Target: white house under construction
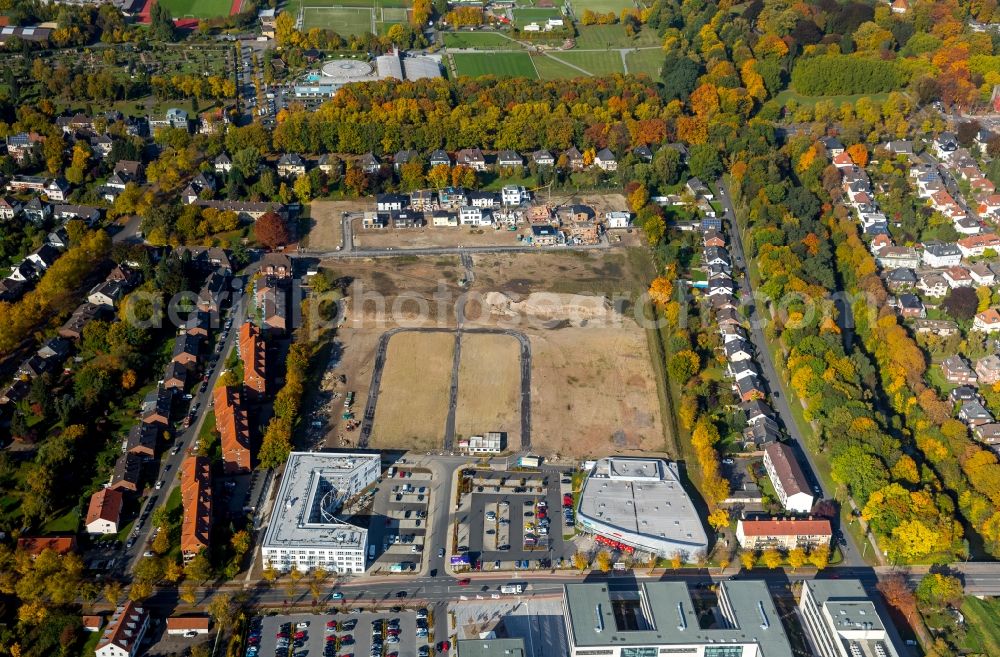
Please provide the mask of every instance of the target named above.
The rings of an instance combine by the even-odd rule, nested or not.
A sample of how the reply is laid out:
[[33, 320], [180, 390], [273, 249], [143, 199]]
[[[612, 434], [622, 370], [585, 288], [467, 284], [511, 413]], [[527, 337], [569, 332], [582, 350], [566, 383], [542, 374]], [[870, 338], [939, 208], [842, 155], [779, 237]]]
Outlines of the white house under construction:
[[627, 551], [640, 551], [668, 558], [678, 553], [685, 561], [692, 561], [707, 549], [707, 536], [698, 514], [680, 481], [676, 463], [654, 458], [608, 457], [598, 461], [584, 483], [577, 512], [581, 529], [595, 535], [599, 542]]
[[380, 474], [380, 456], [376, 454], [355, 454], [294, 452], [289, 457], [269, 524], [262, 543], [262, 561], [280, 571], [288, 571], [294, 568], [304, 572], [316, 567], [343, 574], [363, 573], [365, 569], [365, 553], [367, 545], [367, 530], [345, 522], [337, 516], [346, 501], [355, 496], [377, 480]]

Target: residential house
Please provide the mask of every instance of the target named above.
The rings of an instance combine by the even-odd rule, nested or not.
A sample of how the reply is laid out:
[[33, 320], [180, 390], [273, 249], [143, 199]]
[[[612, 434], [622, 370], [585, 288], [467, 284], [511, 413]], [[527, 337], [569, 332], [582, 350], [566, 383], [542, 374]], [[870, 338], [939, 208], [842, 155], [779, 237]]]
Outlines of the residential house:
[[961, 263], [962, 253], [957, 244], [945, 243], [926, 243], [922, 255], [922, 260], [925, 265], [936, 268], [940, 268], [956, 266]]
[[78, 306], [67, 320], [60, 328], [58, 332], [60, 336], [70, 339], [77, 340], [81, 337], [84, 327], [92, 321], [100, 318], [104, 316], [106, 308], [88, 302]]
[[734, 385], [735, 390], [741, 401], [746, 402], [766, 398], [766, 393], [761, 380], [756, 376], [750, 376], [737, 380]]
[[918, 279], [914, 270], [907, 268], [896, 268], [888, 271], [885, 276], [885, 282], [890, 291], [896, 292], [913, 288], [916, 284]]
[[920, 256], [915, 249], [910, 247], [888, 246], [879, 251], [876, 255], [876, 263], [881, 267], [885, 269], [891, 269], [900, 267], [904, 267], [914, 269], [918, 267], [920, 263]]
[[721, 217], [704, 215], [701, 219], [699, 227], [702, 232], [713, 231], [722, 231], [722, 221]]
[[781, 440], [782, 436], [781, 430], [775, 421], [769, 417], [765, 419], [749, 425], [743, 432], [743, 439], [745, 444], [751, 448], [761, 450], [767, 446]]
[[997, 445], [1000, 441], [1000, 423], [992, 423], [981, 424], [973, 428], [973, 434], [978, 441], [989, 445]]
[[409, 149], [401, 150], [396, 153], [393, 158], [393, 165], [396, 171], [399, 171], [402, 166], [410, 162], [419, 161], [419, 155], [415, 150]]
[[7, 154], [19, 164], [23, 164], [27, 157], [32, 153], [40, 153], [41, 144], [45, 141], [45, 136], [32, 132], [30, 133], [23, 132], [11, 135], [6, 138]]
[[973, 323], [972, 330], [988, 333], [1000, 331], [1000, 312], [995, 308], [990, 308], [985, 311], [976, 314]]
[[949, 398], [953, 403], [957, 403], [980, 399], [977, 391], [975, 388], [968, 386], [958, 386], [949, 393]]
[[22, 209], [22, 204], [15, 199], [8, 197], [0, 196], [0, 220], [12, 220], [18, 215], [19, 215]]
[[640, 145], [633, 149], [633, 154], [640, 160], [648, 163], [652, 161], [653, 157], [653, 153], [649, 146], [645, 145]]
[[975, 370], [980, 382], [987, 385], [992, 385], [1000, 381], [1000, 355], [992, 354], [977, 360]]
[[161, 386], [146, 395], [142, 405], [142, 422], [160, 424], [166, 426], [169, 422], [173, 400], [173, 390], [168, 389]]
[[251, 322], [246, 322], [240, 326], [238, 348], [240, 357], [243, 363], [244, 374], [243, 387], [251, 400], [260, 401], [266, 398], [268, 389], [267, 380], [267, 354], [266, 345], [257, 327]]
[[185, 332], [180, 334], [176, 337], [172, 357], [172, 361], [180, 364], [190, 369], [196, 368], [198, 364], [200, 349], [200, 339]]
[[182, 246], [174, 249], [173, 254], [178, 258], [190, 253], [190, 264], [205, 274], [216, 270], [229, 276], [232, 272], [232, 264], [226, 251], [218, 247], [186, 247]]
[[555, 227], [548, 225], [531, 225], [531, 243], [536, 246], [551, 246], [559, 243], [559, 232]]
[[496, 160], [496, 166], [501, 169], [510, 168], [520, 169], [524, 167], [524, 160], [521, 155], [511, 150], [502, 150], [497, 153]]
[[232, 169], [232, 161], [226, 153], [222, 153], [213, 160], [214, 171], [218, 174], [228, 174]]
[[832, 537], [832, 528], [828, 519], [819, 519], [772, 518], [773, 519], [740, 519], [737, 524], [736, 537], [741, 548], [745, 550], [758, 551], [769, 549], [789, 550], [799, 548], [810, 550], [819, 546], [829, 547]]
[[617, 171], [618, 163], [613, 153], [608, 148], [603, 148], [595, 155], [594, 164], [599, 168], [605, 171]]
[[381, 164], [378, 158], [371, 152], [367, 152], [358, 159], [358, 165], [362, 170], [365, 173], [370, 175], [378, 173], [381, 167]]
[[53, 216], [57, 221], [64, 222], [74, 219], [80, 220], [89, 226], [94, 226], [101, 220], [101, 210], [93, 206], [81, 205], [58, 204], [53, 206]]
[[95, 154], [96, 154], [103, 159], [108, 157], [112, 152], [114, 145], [114, 140], [109, 134], [96, 134], [91, 136], [89, 140]]
[[456, 165], [465, 166], [479, 172], [485, 172], [487, 169], [486, 159], [481, 149], [477, 148], [463, 149], [456, 153]]
[[571, 146], [570, 148], [563, 152], [562, 157], [566, 157], [566, 166], [573, 171], [579, 171], [585, 169], [585, 161], [582, 154], [575, 146]]
[[202, 311], [217, 314], [220, 312], [221, 308], [230, 298], [229, 294], [227, 290], [230, 280], [229, 274], [220, 268], [214, 271], [209, 275], [198, 294], [197, 308]]
[[363, 216], [362, 223], [362, 230], [376, 230], [387, 229], [389, 225], [389, 217], [388, 213], [381, 213], [370, 211], [366, 211]]
[[187, 563], [203, 550], [208, 549], [212, 522], [211, 463], [206, 457], [192, 455], [186, 457], [181, 464], [181, 492], [183, 511], [181, 530], [181, 549], [184, 562]]
[[147, 610], [128, 599], [123, 605], [117, 607], [102, 635], [95, 650], [95, 657], [135, 657], [140, 654], [140, 648], [149, 625], [149, 615]]
[[124, 497], [120, 491], [108, 488], [102, 488], [92, 495], [89, 502], [88, 511], [85, 521], [86, 530], [88, 534], [97, 535], [118, 534]]
[[901, 317], [908, 319], [917, 318], [922, 318], [926, 316], [926, 311], [924, 306], [919, 297], [913, 294], [902, 294], [897, 297], [896, 301], [897, 309]]
[[961, 356], [956, 354], [949, 357], [941, 362], [941, 369], [945, 379], [950, 383], [962, 385], [963, 384], [976, 385], [978, 380], [976, 373], [973, 370]]
[[22, 210], [27, 220], [34, 224], [39, 226], [45, 223], [51, 215], [52, 211], [52, 206], [42, 201], [37, 197], [33, 197], [23, 206]]
[[734, 340], [724, 344], [722, 348], [724, 352], [726, 359], [729, 363], [744, 361], [751, 361], [753, 358], [753, 348], [749, 342], [742, 340]]
[[46, 237], [46, 242], [56, 248], [62, 250], [68, 248], [69, 244], [69, 238], [67, 230], [64, 226], [59, 226], [48, 234]]
[[376, 195], [376, 210], [379, 212], [384, 212], [397, 211], [401, 210], [409, 205], [409, 198], [403, 194], [385, 193]]
[[390, 212], [390, 218], [393, 228], [398, 229], [422, 228], [425, 224], [423, 213], [409, 209], [405, 209], [400, 211], [394, 211]]
[[459, 220], [456, 214], [443, 210], [435, 210], [432, 214], [432, 225], [435, 227], [457, 227], [459, 224]]
[[447, 187], [438, 191], [439, 206], [443, 209], [454, 209], [456, 210], [462, 206], [470, 205], [469, 193], [464, 188], [458, 187]]
[[91, 304], [106, 306], [113, 309], [117, 303], [126, 294], [126, 287], [124, 283], [119, 281], [107, 280], [100, 283], [90, 290], [87, 299]]
[[845, 152], [845, 146], [838, 138], [830, 136], [826, 136], [819, 139], [820, 144], [823, 145], [828, 155], [832, 158]]
[[126, 491], [134, 493], [140, 491], [140, 482], [142, 462], [142, 457], [136, 454], [128, 453], [124, 453], [116, 460], [110, 482], [108, 487], [121, 491]]
[[940, 159], [945, 160], [950, 159], [951, 155], [958, 149], [958, 140], [954, 133], [950, 132], [943, 132], [933, 141], [933, 149], [936, 156]]
[[149, 126], [152, 131], [163, 128], [174, 128], [189, 131], [190, 128], [189, 123], [188, 112], [182, 109], [176, 108], [168, 108], [163, 118], [147, 118]]
[[441, 166], [451, 166], [452, 162], [451, 158], [445, 150], [437, 149], [432, 151], [429, 157], [429, 161], [430, 167]]
[[166, 631], [167, 635], [176, 635], [189, 636], [189, 632], [198, 635], [208, 634], [210, 627], [210, 618], [207, 616], [171, 616], [166, 619]]
[[14, 175], [7, 183], [6, 187], [9, 192], [22, 193], [34, 192], [39, 194], [43, 193], [48, 180], [46, 178], [38, 176]]
[[740, 408], [744, 414], [747, 424], [751, 425], [769, 419], [773, 419], [774, 413], [772, 409], [762, 400], [754, 400], [749, 402], [741, 404]]
[[279, 158], [277, 164], [277, 171], [279, 176], [286, 178], [291, 178], [300, 176], [306, 174], [306, 163], [300, 155], [293, 153], [286, 153]]
[[763, 462], [773, 486], [784, 508], [788, 511], [794, 513], [810, 513], [814, 502], [814, 497], [810, 489], [809, 483], [805, 476], [791, 447], [783, 443], [774, 443], [765, 447]]
[[59, 555], [65, 555], [76, 551], [77, 545], [77, 541], [75, 536], [23, 536], [18, 538], [16, 546], [18, 551], [28, 554], [34, 559], [47, 550]]
[[760, 373], [752, 359], [743, 359], [745, 360], [732, 361], [727, 364], [727, 370], [730, 377], [738, 381], [744, 378], [751, 377], [759, 377]]
[[713, 200], [714, 196], [706, 184], [696, 177], [691, 177], [685, 185], [686, 190], [695, 198], [704, 198], [708, 200]]
[[630, 212], [624, 211], [609, 211], [604, 214], [605, 229], [625, 229], [631, 227], [632, 221], [632, 216]]
[[914, 146], [912, 141], [906, 140], [893, 140], [882, 143], [882, 147], [892, 155], [914, 155]]
[[551, 167], [555, 165], [555, 159], [549, 151], [545, 150], [537, 150], [530, 155], [531, 159], [537, 167]]
[[318, 161], [318, 167], [321, 172], [329, 176], [334, 174], [338, 174], [342, 172], [342, 162], [336, 155], [328, 154], [322, 154]]
[[991, 287], [996, 284], [996, 275], [986, 263], [975, 263], [970, 266], [968, 271], [974, 285], [981, 286]]
[[291, 258], [286, 254], [273, 252], [266, 254], [261, 258], [258, 271], [265, 276], [272, 276], [283, 279], [288, 279], [292, 277], [293, 273]]
[[237, 387], [219, 386], [213, 390], [214, 409], [217, 429], [221, 437], [221, 445], [223, 464], [223, 470], [227, 475], [249, 473], [251, 468], [250, 426], [240, 393]]
[[729, 270], [732, 266], [732, 260], [730, 255], [725, 247], [706, 247], [704, 251], [703, 266], [719, 266]]
[[964, 258], [978, 257], [983, 255], [988, 248], [994, 251], [1000, 251], [1000, 236], [991, 232], [968, 237], [958, 240], [957, 245], [961, 252]]
[[959, 419], [971, 427], [994, 422], [996, 421], [989, 411], [982, 403], [977, 400], [963, 402], [958, 415]]
[[263, 326], [268, 333], [274, 335], [282, 335], [290, 328], [288, 314], [288, 303], [287, 292], [281, 279], [266, 276], [257, 279], [256, 284], [255, 297], [258, 307], [261, 308], [263, 319]]
[[931, 334], [943, 337], [949, 337], [958, 334], [959, 330], [957, 323], [947, 320], [916, 319], [912, 324], [914, 331], [918, 334]]
[[832, 157], [831, 161], [834, 166], [839, 169], [845, 169], [854, 167], [855, 164], [851, 156], [846, 151]]
[[932, 271], [930, 272], [924, 272], [919, 275], [916, 287], [919, 291], [930, 297], [944, 297], [950, 289], [948, 283], [942, 275], [936, 272]]
[[137, 455], [141, 457], [150, 459], [155, 458], [159, 435], [162, 429], [162, 425], [140, 422], [132, 427], [123, 443], [123, 451], [129, 453]]
[[722, 232], [715, 230], [705, 231], [703, 235], [703, 247], [726, 247], [726, 237]]
[[530, 201], [530, 195], [523, 186], [515, 185], [505, 185], [501, 190], [501, 201], [503, 206], [514, 207], [519, 206], [523, 203]]
[[894, 14], [905, 14], [910, 10], [910, 5], [909, 0], [892, 0], [890, 7], [891, 12]]
[[82, 627], [84, 631], [90, 633], [99, 632], [103, 624], [103, 618], [99, 615], [81, 615], [81, 621]]
[[468, 226], [477, 226], [492, 225], [492, 215], [488, 212], [484, 213], [482, 209], [478, 207], [468, 206], [464, 206], [459, 209], [459, 221], [461, 225]]
[[437, 193], [433, 190], [418, 190], [410, 193], [409, 200], [409, 206], [418, 211], [434, 211], [437, 207]]
[[39, 272], [47, 271], [55, 262], [59, 258], [61, 254], [59, 250], [51, 244], [45, 243], [40, 247], [26, 257], [26, 260], [32, 263]]
[[213, 323], [213, 318], [211, 313], [197, 310], [189, 314], [184, 326], [185, 332], [200, 339], [207, 339]]
[[477, 208], [492, 209], [500, 207], [501, 203], [499, 195], [495, 192], [483, 191], [471, 191], [469, 194], [470, 205]]
[[[187, 366], [177, 361], [172, 361], [167, 364], [164, 371], [162, 386], [167, 389], [172, 389], [183, 393], [189, 378], [189, 370]], [[186, 333], [186, 335], [193, 337], [197, 340], [196, 336]]]

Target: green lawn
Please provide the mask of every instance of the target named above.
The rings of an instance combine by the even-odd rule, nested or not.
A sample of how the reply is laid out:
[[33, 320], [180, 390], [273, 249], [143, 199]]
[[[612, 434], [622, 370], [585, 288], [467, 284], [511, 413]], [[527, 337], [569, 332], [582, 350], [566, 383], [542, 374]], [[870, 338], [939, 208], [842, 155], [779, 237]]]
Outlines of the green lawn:
[[661, 49], [647, 49], [626, 53], [626, 61], [629, 74], [640, 74], [644, 73], [654, 80], [659, 79], [664, 60], [664, 55]]
[[78, 530], [80, 518], [76, 509], [72, 509], [63, 515], [55, 518], [45, 524], [42, 528], [42, 534], [63, 534], [74, 533]]
[[596, 13], [603, 14], [614, 12], [617, 16], [624, 9], [632, 9], [636, 8], [635, 3], [630, 0], [572, 0], [573, 7], [577, 16], [582, 15], [585, 10], [590, 9]]
[[83, 645], [79, 653], [80, 657], [91, 657], [95, 654], [95, 650], [99, 641], [103, 637], [102, 632], [93, 632], [88, 633], [86, 642]]
[[624, 25], [620, 24], [604, 25], [579, 26], [576, 41], [576, 47], [582, 49], [630, 48], [635, 47], [657, 46], [661, 45], [660, 39], [654, 30], [646, 28], [639, 31], [634, 37], [630, 37], [626, 34]]
[[342, 35], [359, 35], [372, 32], [373, 28], [372, 11], [367, 7], [342, 7], [314, 8], [308, 7], [304, 13], [302, 26], [303, 32], [315, 28], [332, 30]]
[[867, 97], [876, 102], [880, 102], [884, 100], [888, 97], [887, 93], [849, 95], [815, 96], [804, 96], [795, 92], [790, 89], [786, 89], [778, 93], [772, 101], [781, 106], [786, 106], [790, 101], [794, 101], [801, 106], [814, 106], [817, 102], [824, 101], [832, 102], [837, 107], [844, 103], [854, 103], [862, 98]]
[[551, 57], [545, 55], [537, 56], [532, 59], [540, 79], [544, 80], [565, 79], [580, 77], [585, 74]]
[[961, 611], [965, 617], [967, 634], [962, 648], [970, 652], [985, 655], [1000, 655], [1000, 600], [993, 598], [983, 600], [970, 596], [965, 599], [961, 607]]
[[453, 60], [458, 75], [476, 77], [486, 75], [495, 75], [501, 77], [525, 77], [535, 80], [538, 76], [531, 59], [527, 53], [501, 53], [497, 54], [477, 53], [458, 53], [450, 56]]
[[519, 27], [532, 23], [544, 24], [549, 18], [562, 18], [561, 12], [555, 8], [517, 8], [513, 10], [515, 24]]
[[443, 37], [445, 46], [449, 48], [472, 49], [521, 49], [520, 43], [501, 34], [488, 32], [460, 32], [458, 33], [445, 33]]
[[583, 69], [596, 76], [608, 75], [616, 73], [624, 73], [623, 63], [619, 51], [602, 52], [598, 51], [568, 51], [553, 54], [554, 58]]
[[173, 18], [193, 17], [198, 18], [211, 18], [229, 15], [232, 4], [231, 0], [159, 0], [161, 4], [169, 9]]

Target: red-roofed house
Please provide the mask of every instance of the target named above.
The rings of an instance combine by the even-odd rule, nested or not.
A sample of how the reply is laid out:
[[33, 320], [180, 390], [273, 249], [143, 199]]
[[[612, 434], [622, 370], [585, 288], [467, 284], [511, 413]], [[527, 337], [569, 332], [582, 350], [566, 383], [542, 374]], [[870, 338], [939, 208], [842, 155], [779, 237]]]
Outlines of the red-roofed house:
[[208, 634], [210, 626], [210, 620], [208, 616], [174, 616], [166, 619], [166, 631], [168, 635], [181, 635], [192, 631], [201, 634]]
[[267, 388], [266, 359], [266, 345], [257, 327], [251, 322], [246, 322], [240, 327], [239, 342], [239, 353], [244, 366], [244, 387], [251, 399], [261, 400], [266, 396]]
[[838, 169], [843, 168], [849, 168], [854, 166], [854, 163], [850, 155], [846, 151], [832, 157], [832, 162]]
[[46, 550], [52, 550], [58, 554], [63, 555], [75, 551], [77, 544], [75, 536], [68, 537], [23, 537], [18, 539], [17, 544], [17, 548], [30, 554], [33, 556], [37, 556]]
[[229, 474], [249, 473], [251, 466], [251, 454], [249, 424], [239, 391], [236, 387], [222, 386], [215, 388], [213, 392], [216, 427], [220, 434], [224, 473]]
[[87, 533], [99, 535], [117, 533], [119, 529], [119, 523], [124, 499], [121, 491], [108, 488], [102, 488], [91, 497], [86, 520]]
[[148, 612], [131, 601], [127, 601], [124, 605], [117, 608], [102, 636], [95, 651], [96, 657], [132, 657], [136, 655], [149, 624], [149, 617]]
[[995, 308], [990, 308], [985, 311], [979, 313], [975, 316], [972, 330], [989, 333], [1000, 331], [1000, 312]]
[[81, 619], [84, 631], [89, 632], [99, 632], [103, 623], [103, 618], [99, 615], [83, 615]]
[[208, 549], [212, 520], [212, 497], [210, 464], [207, 458], [193, 455], [186, 457], [181, 466], [181, 488], [183, 511], [181, 543], [182, 552], [185, 563], [193, 558], [203, 549]]
[[825, 519], [776, 519], [746, 520], [740, 519], [737, 526], [736, 537], [742, 549], [759, 550], [773, 548], [788, 550], [798, 547], [805, 548], [812, 548], [823, 545], [829, 546], [832, 536], [832, 529], [829, 521]]

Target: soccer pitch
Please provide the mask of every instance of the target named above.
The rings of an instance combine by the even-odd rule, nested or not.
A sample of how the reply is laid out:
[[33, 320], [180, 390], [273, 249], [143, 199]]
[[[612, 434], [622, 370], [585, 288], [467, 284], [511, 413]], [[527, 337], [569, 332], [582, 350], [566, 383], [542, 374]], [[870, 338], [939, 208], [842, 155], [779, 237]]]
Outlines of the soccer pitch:
[[485, 75], [494, 75], [500, 77], [523, 77], [534, 79], [538, 77], [530, 57], [527, 53], [458, 53], [451, 55], [456, 71], [459, 76], [479, 77]]
[[314, 28], [331, 30], [343, 36], [358, 35], [367, 33], [380, 34], [386, 26], [397, 23], [404, 23], [407, 19], [407, 10], [401, 7], [339, 6], [302, 6], [300, 30], [307, 31]]
[[190, 17], [199, 18], [211, 18], [223, 16], [229, 16], [232, 5], [232, 0], [158, 0], [160, 4], [168, 9], [174, 19]]

